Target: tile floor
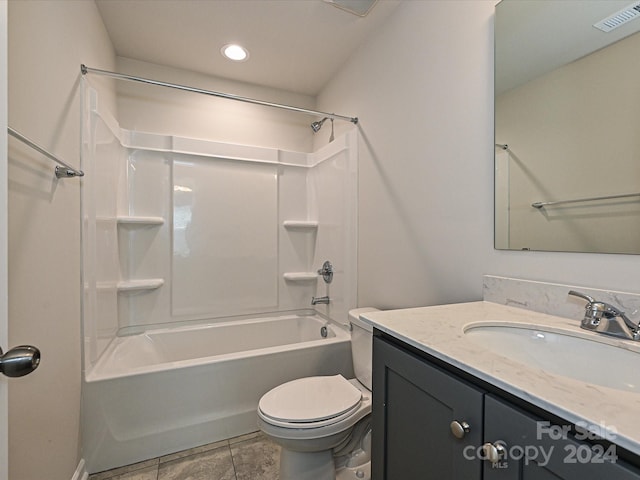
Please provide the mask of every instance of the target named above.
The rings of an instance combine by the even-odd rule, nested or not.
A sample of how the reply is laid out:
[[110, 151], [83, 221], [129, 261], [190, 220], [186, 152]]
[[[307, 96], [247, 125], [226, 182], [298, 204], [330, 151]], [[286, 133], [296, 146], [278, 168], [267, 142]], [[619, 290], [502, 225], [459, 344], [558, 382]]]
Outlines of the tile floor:
[[280, 448], [259, 432], [249, 434], [183, 451], [127, 466], [89, 476], [89, 480], [278, 480]]

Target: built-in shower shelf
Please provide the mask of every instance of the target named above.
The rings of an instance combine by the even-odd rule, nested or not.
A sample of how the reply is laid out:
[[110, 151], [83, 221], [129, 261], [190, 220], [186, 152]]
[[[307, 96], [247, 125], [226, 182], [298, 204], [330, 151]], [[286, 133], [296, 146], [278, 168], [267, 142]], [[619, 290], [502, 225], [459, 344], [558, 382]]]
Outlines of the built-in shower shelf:
[[318, 274], [314, 272], [288, 272], [283, 274], [284, 280], [292, 282], [308, 282], [317, 280]]
[[291, 220], [287, 220], [283, 222], [283, 226], [287, 229], [318, 229], [318, 221], [309, 221], [305, 220], [303, 221]]
[[146, 216], [117, 216], [117, 223], [121, 225], [127, 225], [150, 226], [160, 225], [164, 224], [164, 217]]
[[118, 292], [128, 292], [148, 290], [153, 290], [161, 287], [164, 283], [164, 279], [142, 279], [140, 280], [131, 280], [118, 282], [117, 287]]

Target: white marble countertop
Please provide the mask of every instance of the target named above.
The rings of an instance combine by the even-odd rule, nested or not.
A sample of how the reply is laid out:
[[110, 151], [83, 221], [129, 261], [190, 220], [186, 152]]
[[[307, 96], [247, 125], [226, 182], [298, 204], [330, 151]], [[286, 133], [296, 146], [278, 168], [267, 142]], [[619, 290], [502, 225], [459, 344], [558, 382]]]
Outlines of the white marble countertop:
[[[640, 456], [640, 394], [586, 383], [571, 378], [553, 374], [500, 355], [466, 336], [464, 332], [471, 324], [482, 322], [528, 326], [588, 338], [640, 352], [640, 344], [586, 331], [579, 327], [581, 318], [571, 319], [549, 315], [488, 302], [474, 302], [438, 306], [364, 313], [361, 318], [380, 330], [420, 350], [446, 362], [521, 399], [545, 410], [573, 424], [586, 425], [602, 431], [616, 444]], [[611, 369], [636, 369], [636, 365], [611, 365]], [[606, 362], [607, 358], [593, 358], [591, 362]]]

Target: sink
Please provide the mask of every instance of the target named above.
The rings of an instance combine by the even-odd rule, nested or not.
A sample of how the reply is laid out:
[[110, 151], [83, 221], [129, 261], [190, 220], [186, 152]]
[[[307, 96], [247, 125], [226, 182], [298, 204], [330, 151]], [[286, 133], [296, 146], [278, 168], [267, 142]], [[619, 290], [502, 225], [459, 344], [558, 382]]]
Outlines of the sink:
[[632, 346], [636, 351], [626, 349], [618, 346], [621, 342], [597, 334], [563, 331], [528, 326], [514, 325], [484, 324], [470, 324], [465, 329], [465, 335], [468, 339], [489, 349], [495, 353], [532, 367], [536, 367], [553, 374], [567, 377], [590, 384], [621, 390], [640, 393], [640, 375], [635, 367], [640, 361], [640, 353], [636, 345]]

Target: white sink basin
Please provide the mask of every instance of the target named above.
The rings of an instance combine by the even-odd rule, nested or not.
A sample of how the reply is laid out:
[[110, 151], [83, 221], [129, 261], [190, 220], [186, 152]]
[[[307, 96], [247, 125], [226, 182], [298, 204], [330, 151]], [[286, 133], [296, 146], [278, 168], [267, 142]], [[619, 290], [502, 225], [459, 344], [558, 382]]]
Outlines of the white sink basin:
[[611, 337], [596, 338], [601, 334], [590, 334], [586, 331], [584, 337], [578, 333], [553, 331], [527, 326], [484, 324], [471, 324], [465, 330], [465, 336], [470, 340], [491, 350], [495, 353], [532, 367], [536, 367], [553, 374], [568, 377], [591, 384], [621, 390], [640, 393], [640, 374], [636, 368], [640, 361], [640, 350], [633, 344], [634, 351], [616, 346], [617, 341]]

